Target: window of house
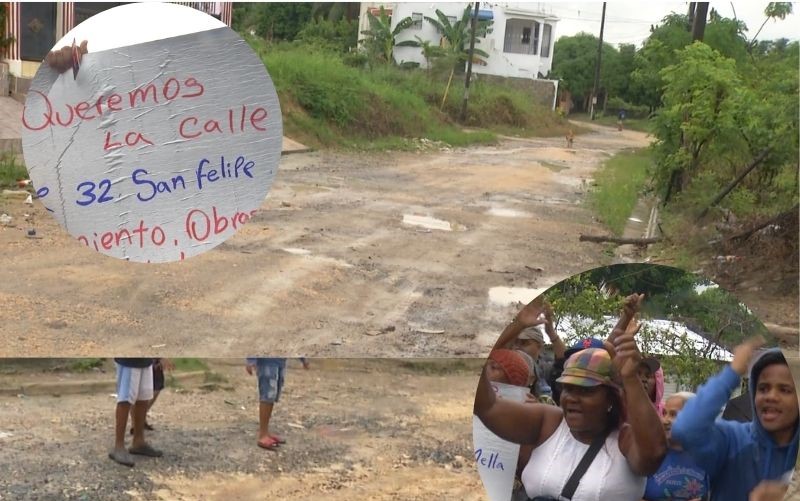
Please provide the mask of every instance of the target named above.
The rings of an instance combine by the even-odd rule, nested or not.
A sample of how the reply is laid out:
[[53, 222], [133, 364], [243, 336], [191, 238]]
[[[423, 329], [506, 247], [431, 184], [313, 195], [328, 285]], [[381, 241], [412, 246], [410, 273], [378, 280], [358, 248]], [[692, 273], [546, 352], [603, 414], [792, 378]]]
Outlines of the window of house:
[[411, 17], [413, 22], [411, 26], [411, 29], [417, 30], [421, 30], [423, 25], [423, 14], [421, 13], [412, 13]]
[[534, 55], [538, 54], [538, 47], [540, 39], [540, 23], [529, 19], [507, 19], [504, 40], [504, 52], [530, 55]]
[[552, 26], [544, 23], [543, 27], [542, 34], [541, 57], [550, 57], [550, 49], [552, 30]]
[[522, 32], [521, 44], [528, 45], [530, 44], [531, 34], [531, 28], [529, 27], [523, 27]]

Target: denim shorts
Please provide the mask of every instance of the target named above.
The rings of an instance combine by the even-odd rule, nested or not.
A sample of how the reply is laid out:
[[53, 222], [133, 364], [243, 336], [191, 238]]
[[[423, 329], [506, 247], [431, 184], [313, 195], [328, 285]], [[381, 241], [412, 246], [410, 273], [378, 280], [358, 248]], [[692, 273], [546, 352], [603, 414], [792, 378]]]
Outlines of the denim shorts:
[[278, 402], [284, 383], [285, 366], [278, 364], [258, 364], [257, 369], [259, 400], [262, 402], [273, 403]]

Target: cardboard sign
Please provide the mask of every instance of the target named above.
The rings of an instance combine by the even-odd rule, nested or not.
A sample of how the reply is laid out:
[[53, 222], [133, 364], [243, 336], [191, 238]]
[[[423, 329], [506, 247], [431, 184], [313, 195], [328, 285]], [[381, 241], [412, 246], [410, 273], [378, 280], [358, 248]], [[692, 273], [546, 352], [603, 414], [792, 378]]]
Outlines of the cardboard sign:
[[[165, 262], [184, 259], [213, 248], [229, 238], [253, 216], [262, 203], [275, 176], [281, 152], [282, 123], [277, 94], [262, 61], [237, 34], [216, 19], [186, 6], [146, 3], [120, 6], [92, 17], [64, 37], [55, 48], [73, 40], [88, 40], [89, 53], [83, 56], [76, 77], [71, 70], [60, 75], [44, 63], [33, 80], [23, 112], [23, 154], [40, 201], [72, 236], [92, 250], [122, 259], [143, 262]], [[133, 45], [118, 45], [108, 40], [114, 32], [116, 39]]]
[[[486, 490], [489, 501], [509, 501], [512, 493], [520, 446], [514, 443], [499, 438], [484, 425], [477, 416], [473, 415], [473, 435], [474, 455], [479, 474]], [[491, 383], [498, 397], [523, 402], [529, 388], [499, 383]]]

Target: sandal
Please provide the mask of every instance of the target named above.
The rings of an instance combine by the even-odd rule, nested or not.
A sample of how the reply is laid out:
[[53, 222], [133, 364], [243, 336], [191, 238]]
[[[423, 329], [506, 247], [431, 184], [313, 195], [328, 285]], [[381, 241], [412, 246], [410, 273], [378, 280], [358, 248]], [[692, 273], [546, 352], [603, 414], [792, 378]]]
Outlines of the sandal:
[[282, 437], [278, 435], [269, 434], [271, 435], [269, 435], [276, 443], [281, 445], [286, 443], [286, 440]]
[[135, 463], [133, 459], [129, 453], [124, 449], [113, 449], [109, 454], [109, 458], [118, 463], [129, 467], [133, 467]]
[[136, 448], [132, 447], [127, 450], [132, 454], [145, 456], [157, 458], [163, 456], [163, 452], [159, 450], [155, 449], [148, 444], [144, 444]]
[[257, 445], [261, 448], [269, 450], [276, 450], [279, 444], [275, 439], [268, 435], [257, 441]]

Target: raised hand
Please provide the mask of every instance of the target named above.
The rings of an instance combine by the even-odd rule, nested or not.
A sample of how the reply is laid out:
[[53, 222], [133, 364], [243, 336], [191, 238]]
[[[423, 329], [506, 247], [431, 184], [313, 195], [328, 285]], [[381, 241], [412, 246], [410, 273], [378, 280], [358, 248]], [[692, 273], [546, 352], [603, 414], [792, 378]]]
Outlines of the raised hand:
[[542, 324], [546, 322], [546, 319], [539, 318], [544, 314], [546, 315], [546, 308], [543, 295], [540, 295], [522, 308], [518, 313], [516, 317], [517, 322], [525, 327], [529, 327]]
[[746, 340], [735, 348], [734, 351], [733, 361], [731, 363], [731, 368], [741, 376], [745, 375], [747, 371], [755, 353], [760, 347], [764, 345], [765, 341], [762, 336], [756, 336]]

